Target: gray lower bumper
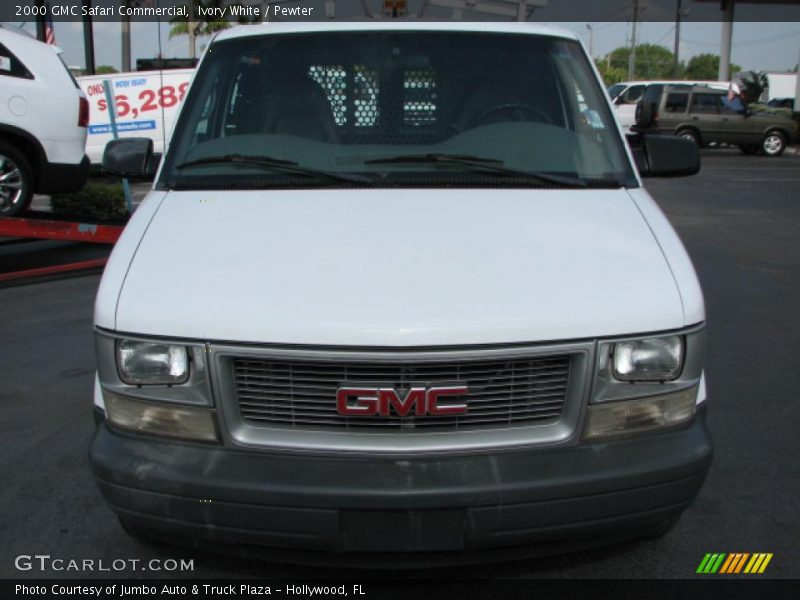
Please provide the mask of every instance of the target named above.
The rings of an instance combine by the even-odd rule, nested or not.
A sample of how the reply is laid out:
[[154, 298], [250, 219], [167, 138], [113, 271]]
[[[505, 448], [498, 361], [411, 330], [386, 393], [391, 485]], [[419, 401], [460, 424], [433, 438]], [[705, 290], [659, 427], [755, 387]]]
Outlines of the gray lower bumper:
[[527, 451], [399, 458], [335, 456], [235, 451], [219, 447], [161, 441], [113, 432], [101, 421], [91, 448], [91, 465], [104, 497], [125, 522], [138, 528], [220, 544], [235, 544], [241, 549], [282, 549], [281, 556], [292, 550], [332, 555], [442, 553], [465, 557], [530, 546], [551, 547], [597, 543], [648, 531], [686, 508], [698, 493], [711, 461], [712, 449], [702, 413], [685, 429], [613, 442]]

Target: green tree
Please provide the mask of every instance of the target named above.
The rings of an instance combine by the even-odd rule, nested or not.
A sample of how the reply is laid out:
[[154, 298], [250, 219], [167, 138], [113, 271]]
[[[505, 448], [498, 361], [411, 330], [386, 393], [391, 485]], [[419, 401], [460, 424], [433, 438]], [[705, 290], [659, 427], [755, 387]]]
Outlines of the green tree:
[[623, 69], [618, 67], [612, 67], [607, 63], [605, 59], [596, 59], [595, 61], [599, 72], [606, 86], [609, 86], [613, 84], [627, 79], [627, 68]]
[[108, 65], [101, 65], [96, 67], [95, 72], [96, 75], [118, 73], [118, 71], [115, 67]]
[[[653, 44], [642, 44], [636, 46], [635, 79], [671, 79], [673, 74], [674, 54], [665, 47]], [[629, 47], [619, 47], [598, 60], [598, 66], [605, 77], [605, 73], [624, 73], [621, 79], [628, 79], [628, 65], [631, 51]], [[683, 74], [679, 69], [679, 77]]]
[[[709, 53], [703, 53], [690, 58], [686, 66], [686, 78], [694, 80], [717, 80], [719, 71], [720, 56]], [[731, 63], [730, 68], [730, 73], [735, 73], [741, 70], [741, 66]]]

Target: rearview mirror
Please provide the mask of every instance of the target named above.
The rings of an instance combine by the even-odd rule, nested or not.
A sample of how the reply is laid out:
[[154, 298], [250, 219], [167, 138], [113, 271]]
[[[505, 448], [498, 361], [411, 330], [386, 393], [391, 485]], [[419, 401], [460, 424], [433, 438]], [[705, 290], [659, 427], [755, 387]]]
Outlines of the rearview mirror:
[[672, 135], [636, 135], [627, 137], [642, 177], [673, 177], [693, 175], [700, 171], [700, 157], [699, 150], [696, 144], [688, 140]]
[[154, 173], [153, 160], [153, 141], [148, 138], [125, 138], [111, 141], [106, 145], [102, 162], [103, 170], [122, 177], [143, 178], [152, 177]]

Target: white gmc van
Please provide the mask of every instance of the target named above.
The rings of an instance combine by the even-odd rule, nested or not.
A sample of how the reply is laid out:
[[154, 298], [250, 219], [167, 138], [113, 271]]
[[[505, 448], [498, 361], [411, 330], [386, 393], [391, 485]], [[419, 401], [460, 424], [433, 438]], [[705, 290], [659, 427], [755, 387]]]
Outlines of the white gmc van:
[[[276, 556], [282, 560], [366, 560], [372, 566], [408, 559], [478, 561], [666, 532], [697, 495], [711, 462], [712, 449], [705, 422], [703, 297], [690, 260], [668, 221], [642, 186], [640, 175], [689, 175], [700, 169], [697, 148], [674, 136], [642, 138], [630, 152], [594, 68], [574, 34], [529, 23], [275, 23], [227, 30], [211, 42], [190, 88], [155, 183], [114, 249], [98, 293], [95, 316], [98, 374], [94, 399], [98, 424], [90, 459], [100, 491], [133, 535]], [[110, 143], [105, 168], [131, 176], [145, 172], [151, 141], [130, 139]]]

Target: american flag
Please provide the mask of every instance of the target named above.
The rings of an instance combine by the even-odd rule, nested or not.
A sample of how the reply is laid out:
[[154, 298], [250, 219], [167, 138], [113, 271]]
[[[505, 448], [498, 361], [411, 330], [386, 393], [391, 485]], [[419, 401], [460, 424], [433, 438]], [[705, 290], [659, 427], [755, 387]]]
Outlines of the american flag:
[[56, 45], [56, 41], [54, 29], [54, 25], [52, 19], [50, 5], [48, 2], [46, 6], [45, 29], [45, 40], [47, 44]]

